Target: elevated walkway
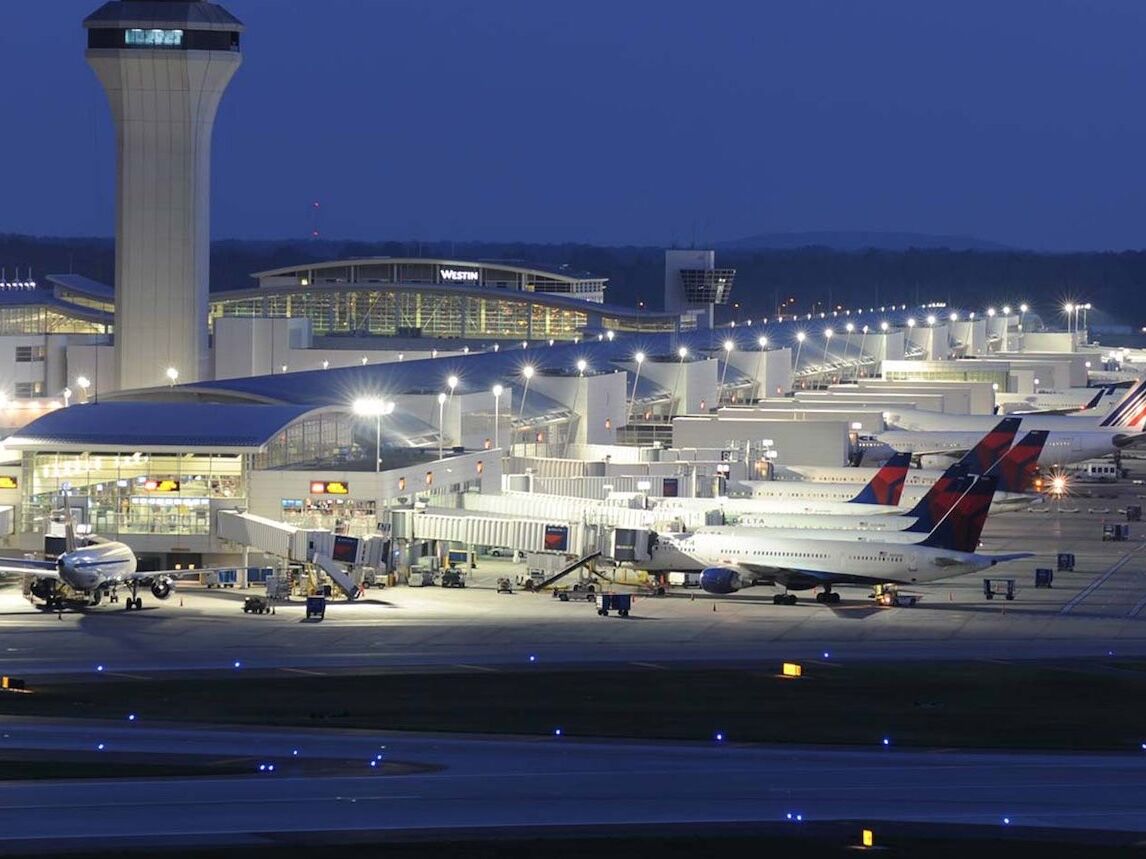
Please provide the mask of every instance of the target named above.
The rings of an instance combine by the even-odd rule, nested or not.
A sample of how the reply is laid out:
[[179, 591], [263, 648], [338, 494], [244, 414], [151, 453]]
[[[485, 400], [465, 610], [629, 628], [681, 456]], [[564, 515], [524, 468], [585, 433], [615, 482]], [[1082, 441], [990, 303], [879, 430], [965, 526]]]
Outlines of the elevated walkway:
[[290, 561], [311, 563], [320, 568], [349, 599], [356, 599], [361, 593], [361, 587], [347, 572], [344, 566], [333, 558], [336, 540], [352, 541], [353, 555], [352, 563], [361, 562], [378, 553], [368, 551], [361, 544], [382, 544], [381, 540], [359, 540], [355, 538], [338, 537], [329, 531], [305, 529], [237, 510], [218, 511], [215, 536], [262, 552], [274, 555]]

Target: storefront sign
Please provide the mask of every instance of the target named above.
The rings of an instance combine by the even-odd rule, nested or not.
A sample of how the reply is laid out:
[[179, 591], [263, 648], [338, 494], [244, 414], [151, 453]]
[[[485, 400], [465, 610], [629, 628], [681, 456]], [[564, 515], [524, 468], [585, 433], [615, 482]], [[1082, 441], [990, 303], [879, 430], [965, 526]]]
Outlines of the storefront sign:
[[310, 494], [315, 495], [349, 495], [349, 483], [341, 481], [312, 481], [310, 484]]

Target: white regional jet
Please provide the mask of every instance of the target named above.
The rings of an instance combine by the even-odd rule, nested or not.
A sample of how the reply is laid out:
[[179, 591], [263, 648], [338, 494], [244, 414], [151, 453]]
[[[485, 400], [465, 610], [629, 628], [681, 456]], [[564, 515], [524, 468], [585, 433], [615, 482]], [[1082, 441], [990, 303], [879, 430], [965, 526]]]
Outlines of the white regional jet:
[[117, 589], [124, 586], [131, 594], [124, 604], [127, 610], [142, 609], [142, 598], [137, 594], [140, 587], [149, 588], [155, 599], [166, 600], [174, 593], [176, 579], [182, 576], [199, 574], [205, 570], [180, 570], [138, 571], [136, 554], [126, 544], [97, 537], [88, 537], [83, 545], [78, 544], [70, 519], [66, 523], [66, 537], [65, 550], [55, 561], [5, 558], [0, 558], [0, 574], [17, 574], [32, 578], [31, 593], [43, 601], [43, 607], [50, 611], [61, 611], [66, 604], [97, 606], [106, 595], [112, 603], [118, 601]]
[[818, 539], [751, 528], [703, 528], [691, 533], [658, 535], [650, 561], [643, 566], [650, 571], [701, 571], [701, 586], [710, 593], [730, 594], [748, 586], [767, 584], [783, 586], [786, 592], [773, 597], [775, 604], [795, 605], [796, 596], [786, 591], [821, 588], [815, 599], [826, 604], [840, 601], [835, 585], [892, 585], [935, 581], [983, 569], [998, 563], [1032, 556], [1030, 552], [990, 555], [977, 553], [978, 542], [995, 489], [995, 477], [978, 477], [949, 512], [923, 541], [909, 545], [875, 538], [871, 540]]
[[[1146, 442], [1146, 380], [1140, 380], [1105, 417], [1049, 415], [1033, 415], [1022, 418], [1024, 430], [1048, 430], [1049, 435], [1039, 462], [1044, 465], [1055, 466], [1119, 453], [1122, 449]], [[915, 410], [899, 410], [885, 413], [886, 422], [894, 428], [877, 435], [879, 440], [895, 451], [910, 451], [914, 456], [939, 455], [957, 456], [975, 444], [998, 420], [996, 416], [953, 415]]]

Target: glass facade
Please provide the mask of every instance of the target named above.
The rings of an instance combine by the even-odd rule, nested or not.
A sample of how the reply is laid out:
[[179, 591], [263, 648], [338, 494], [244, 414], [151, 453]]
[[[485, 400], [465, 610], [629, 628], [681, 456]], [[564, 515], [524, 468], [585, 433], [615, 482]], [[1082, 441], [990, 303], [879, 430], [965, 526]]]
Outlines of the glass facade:
[[22, 305], [20, 306], [0, 306], [0, 335], [85, 334], [104, 334], [110, 331], [111, 325], [83, 319], [44, 305]]
[[[216, 300], [211, 303], [211, 322], [223, 316], [309, 318], [315, 335], [408, 335], [419, 331], [422, 336], [448, 338], [481, 337], [573, 339], [588, 325], [590, 306], [584, 311], [532, 302], [525, 296], [519, 299], [450, 293], [362, 288], [312, 288], [289, 292], [265, 290], [267, 294]], [[634, 324], [647, 331], [639, 317], [629, 320], [615, 320], [617, 330], [630, 329]]]
[[227, 499], [241, 503], [245, 494], [243, 457], [236, 455], [201, 454], [83, 453], [37, 453], [24, 456], [22, 526], [25, 532], [44, 533], [50, 512], [64, 503], [100, 536], [148, 533], [202, 535], [210, 534], [210, 499]]
[[254, 467], [261, 470], [313, 466], [323, 468], [333, 467], [351, 462], [355, 459], [354, 435], [355, 421], [353, 416], [340, 412], [330, 412], [316, 415], [293, 423], [266, 445], [266, 450], [252, 456]]

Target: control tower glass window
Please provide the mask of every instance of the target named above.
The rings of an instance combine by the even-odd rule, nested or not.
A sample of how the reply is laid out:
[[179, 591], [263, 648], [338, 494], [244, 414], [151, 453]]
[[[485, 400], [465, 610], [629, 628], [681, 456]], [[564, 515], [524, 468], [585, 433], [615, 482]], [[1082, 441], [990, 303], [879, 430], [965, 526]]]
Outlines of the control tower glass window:
[[126, 46], [168, 47], [181, 47], [184, 33], [181, 29], [164, 30], [160, 29], [129, 29], [124, 32]]

